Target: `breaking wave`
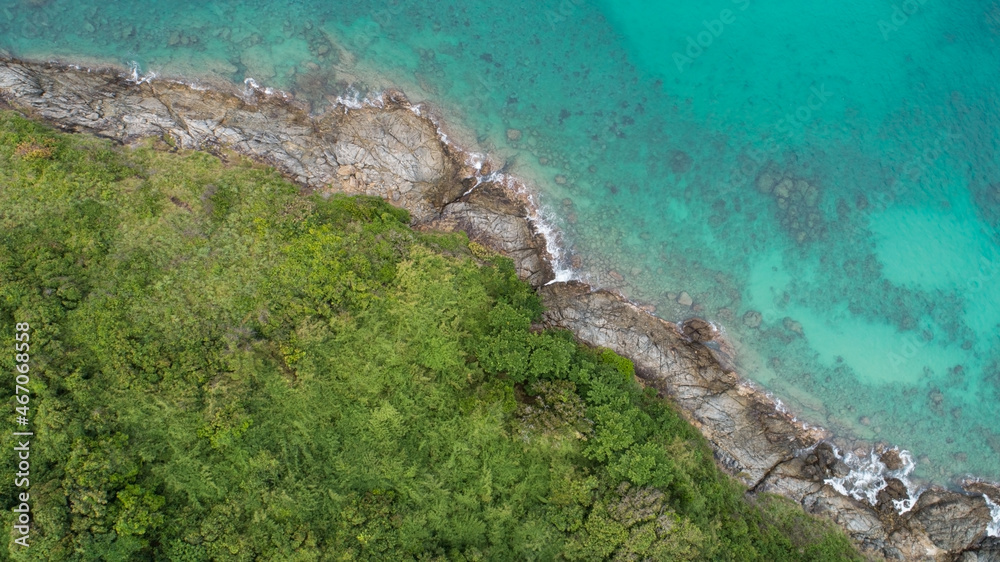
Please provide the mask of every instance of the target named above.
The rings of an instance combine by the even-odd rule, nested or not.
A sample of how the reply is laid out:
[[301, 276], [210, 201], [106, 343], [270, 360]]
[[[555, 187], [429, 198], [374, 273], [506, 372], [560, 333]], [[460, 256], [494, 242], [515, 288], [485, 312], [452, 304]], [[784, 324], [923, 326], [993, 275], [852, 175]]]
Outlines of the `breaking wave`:
[[990, 510], [992, 521], [987, 527], [987, 535], [991, 537], [1000, 537], [1000, 505], [992, 501], [988, 495], [984, 494], [984, 497]]
[[827, 479], [824, 481], [840, 493], [876, 506], [879, 492], [888, 486], [888, 479], [899, 479], [907, 489], [908, 497], [903, 500], [892, 500], [895, 510], [901, 514], [913, 509], [920, 492], [908, 478], [916, 466], [911, 454], [907, 451], [894, 448], [887, 451], [896, 451], [903, 465], [898, 469], [890, 470], [882, 460], [882, 454], [872, 448], [869, 454], [859, 456], [850, 451], [843, 455], [835, 447], [834, 452], [851, 470], [846, 476]]
[[128, 68], [128, 72], [126, 76], [126, 80], [137, 85], [150, 82], [158, 76], [156, 72], [150, 70], [142, 74], [139, 61], [132, 60], [127, 63]]

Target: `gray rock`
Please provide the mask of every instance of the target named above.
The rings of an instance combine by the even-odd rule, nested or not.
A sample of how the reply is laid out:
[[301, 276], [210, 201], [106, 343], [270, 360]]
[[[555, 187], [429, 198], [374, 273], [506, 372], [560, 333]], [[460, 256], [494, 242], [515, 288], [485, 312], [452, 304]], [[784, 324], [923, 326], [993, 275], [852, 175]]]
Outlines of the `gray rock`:
[[990, 511], [983, 496], [969, 496], [933, 490], [920, 495], [912, 519], [919, 523], [933, 543], [943, 551], [956, 552], [963, 550], [978, 539], [985, 538], [986, 526], [991, 522]]
[[715, 335], [715, 329], [711, 324], [700, 318], [693, 318], [686, 321], [682, 327], [682, 332], [685, 336], [693, 341], [701, 343], [707, 342], [713, 340]]
[[957, 562], [1000, 562], [1000, 538], [989, 538], [973, 548], [964, 552], [957, 558]]
[[448, 231], [464, 231], [474, 240], [494, 249], [514, 259], [519, 275], [535, 286], [540, 286], [555, 278], [545, 246], [545, 240], [524, 218], [528, 212], [525, 203], [513, 199], [502, 186], [492, 183], [487, 183], [476, 188], [466, 197], [445, 207], [440, 217], [428, 222], [425, 227]]

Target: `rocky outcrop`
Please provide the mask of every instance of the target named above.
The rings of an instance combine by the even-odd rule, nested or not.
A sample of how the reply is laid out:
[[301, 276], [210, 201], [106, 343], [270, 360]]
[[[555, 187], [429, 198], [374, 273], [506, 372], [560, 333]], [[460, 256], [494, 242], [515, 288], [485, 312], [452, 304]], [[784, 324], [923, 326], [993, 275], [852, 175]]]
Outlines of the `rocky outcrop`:
[[605, 291], [591, 291], [590, 287], [581, 283], [561, 283], [543, 287], [540, 292], [547, 307], [545, 322], [549, 325], [571, 330], [583, 341], [591, 345], [609, 348], [633, 360], [639, 377], [670, 396], [716, 447], [718, 460], [752, 488], [758, 485], [774, 467], [794, 458], [797, 452], [818, 442], [824, 436], [803, 431], [792, 422], [790, 417], [777, 411], [771, 401], [740, 381], [735, 373], [721, 369], [709, 346], [704, 322], [696, 326], [687, 325], [689, 334], [697, 336], [701, 341], [691, 339], [678, 327], [650, 315], [615, 294]]
[[538, 251], [545, 248], [546, 242], [543, 236], [531, 227], [530, 222], [526, 220], [528, 203], [517, 199], [517, 194], [497, 183], [491, 182], [476, 188], [468, 196], [445, 207], [438, 218], [429, 222], [427, 226], [438, 230], [467, 232], [473, 240], [513, 258], [518, 266], [520, 276], [536, 287], [543, 285], [554, 278], [552, 266], [545, 253]]
[[[683, 413], [711, 441], [719, 463], [747, 484], [751, 493], [777, 493], [800, 502], [807, 511], [836, 521], [870, 556], [904, 560], [985, 560], [994, 555], [995, 541], [985, 537], [991, 514], [981, 491], [971, 489], [969, 494], [940, 490], [925, 491], [911, 510], [901, 515], [893, 502], [909, 498], [905, 485], [891, 478], [875, 506], [841, 494], [825, 481], [846, 476], [849, 470], [819, 429], [807, 429], [777, 408], [772, 399], [740, 380], [736, 373], [725, 369], [730, 351], [724, 339], [709, 323], [695, 318], [680, 326], [655, 318], [615, 293], [594, 290], [582, 283], [551, 284], [540, 289], [546, 307], [545, 324], [571, 330], [585, 343], [611, 349], [633, 360], [641, 380], [673, 399]], [[884, 455], [886, 464], [898, 462], [891, 450]]]
[[[217, 151], [230, 149], [272, 165], [308, 189], [321, 193], [364, 194], [381, 197], [409, 210], [416, 227], [466, 232], [470, 238], [513, 258], [520, 275], [538, 288], [547, 308], [545, 324], [572, 330], [583, 343], [610, 348], [632, 359], [643, 382], [670, 397], [711, 442], [720, 465], [747, 484], [750, 494], [774, 492], [799, 501], [807, 511], [837, 521], [871, 557], [906, 560], [1000, 561], [1000, 540], [985, 537], [991, 513], [985, 497], [1000, 501], [1000, 491], [986, 484], [969, 484], [967, 494], [936, 489], [924, 493], [910, 510], [900, 515], [895, 502], [908, 497], [904, 484], [891, 479], [873, 506], [837, 492], [827, 481], [846, 476], [849, 470], [819, 429], [805, 429], [768, 397], [740, 379], [727, 365], [732, 365], [732, 349], [711, 323], [695, 319], [678, 326], [652, 316], [617, 294], [576, 283], [549, 283], [554, 277], [544, 238], [530, 221], [531, 205], [507, 178], [491, 182], [467, 162], [464, 154], [442, 141], [434, 123], [414, 110], [401, 94], [387, 92], [379, 106], [348, 110], [341, 105], [316, 117], [289, 99], [250, 88], [245, 91], [226, 86], [208, 90], [170, 81], [131, 83], [114, 70], [86, 70], [0, 59], [0, 100], [19, 110], [68, 130], [90, 132], [126, 143], [155, 136], [173, 145]], [[787, 195], [785, 178], [757, 182], [777, 197], [782, 210], [790, 204], [810, 206], [812, 192], [793, 181]], [[882, 459], [886, 466], [900, 462], [887, 453]], [[743, 318], [748, 325], [760, 324], [759, 315]]]
[[442, 141], [433, 122], [419, 115], [400, 93], [387, 92], [379, 105], [355, 109], [339, 106], [316, 117], [285, 96], [250, 87], [241, 92], [235, 88], [197, 89], [181, 82], [159, 81], [137, 83], [110, 69], [80, 70], [53, 65], [0, 60], [0, 96], [15, 108], [67, 130], [88, 132], [125, 143], [154, 136], [183, 148], [214, 150], [230, 149], [273, 166], [310, 190], [379, 196], [409, 210], [416, 226], [433, 224], [440, 229], [460, 229], [513, 258], [521, 276], [540, 286], [553, 278], [542, 237], [528, 219], [529, 210], [525, 202], [503, 184], [484, 181], [475, 168], [465, 165], [464, 156]]

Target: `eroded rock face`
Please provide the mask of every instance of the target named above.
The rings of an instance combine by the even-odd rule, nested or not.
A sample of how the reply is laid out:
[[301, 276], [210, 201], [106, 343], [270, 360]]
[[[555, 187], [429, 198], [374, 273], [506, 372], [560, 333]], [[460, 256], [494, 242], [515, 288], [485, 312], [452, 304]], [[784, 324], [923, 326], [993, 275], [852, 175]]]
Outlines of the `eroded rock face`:
[[469, 234], [473, 240], [513, 258], [521, 278], [537, 287], [543, 285], [555, 277], [547, 256], [545, 239], [524, 218], [527, 214], [526, 203], [515, 200], [508, 191], [496, 183], [486, 183], [473, 190], [468, 196], [445, 207], [439, 217], [426, 225], [434, 229], [449, 231], [461, 230]]
[[700, 343], [711, 341], [715, 336], [715, 329], [711, 324], [700, 318], [693, 318], [682, 324], [682, 332], [685, 336], [693, 341]]
[[911, 519], [920, 525], [911, 525], [911, 527], [922, 527], [933, 543], [942, 550], [952, 552], [960, 551], [975, 540], [984, 538], [986, 525], [991, 521], [989, 509], [983, 497], [970, 497], [931, 489], [920, 496]]
[[[65, 129], [90, 132], [127, 143], [145, 137], [163, 137], [185, 148], [217, 149], [224, 146], [276, 167], [310, 190], [379, 196], [410, 210], [416, 227], [466, 231], [470, 238], [513, 258], [520, 275], [539, 289], [547, 308], [545, 324], [572, 330], [585, 344], [607, 347], [632, 359], [643, 382], [668, 395], [713, 444], [719, 464], [750, 486], [750, 493], [776, 492], [801, 503], [807, 511], [837, 521], [870, 556], [899, 560], [959, 560], [963, 562], [1000, 562], [1000, 540], [984, 536], [990, 513], [983, 495], [999, 500], [1000, 490], [985, 484], [968, 484], [969, 494], [935, 490], [925, 492], [912, 510], [902, 515], [888, 507], [906, 491], [897, 480], [880, 494], [877, 508], [840, 494], [824, 481], [846, 475], [849, 468], [838, 459], [822, 430], [804, 430], [764, 394], [743, 383], [728, 366], [732, 349], [706, 321], [692, 318], [682, 328], [654, 317], [616, 294], [574, 282], [548, 284], [554, 277], [543, 238], [528, 219], [528, 203], [503, 185], [481, 181], [454, 151], [440, 140], [432, 122], [416, 114], [401, 94], [387, 93], [384, 107], [345, 111], [341, 107], [317, 117], [288, 99], [232, 89], [196, 90], [180, 83], [160, 82], [137, 85], [126, 81], [112, 71], [86, 71], [0, 59], [0, 101]], [[776, 197], [794, 231], [808, 214], [790, 210], [812, 208], [818, 195], [814, 188], [770, 176], [757, 179], [759, 189]], [[751, 328], [760, 324], [760, 313], [750, 313], [742, 319]]]
[[984, 541], [976, 550], [963, 552], [956, 560], [959, 562], [1000, 562], [1000, 538], [991, 538]]

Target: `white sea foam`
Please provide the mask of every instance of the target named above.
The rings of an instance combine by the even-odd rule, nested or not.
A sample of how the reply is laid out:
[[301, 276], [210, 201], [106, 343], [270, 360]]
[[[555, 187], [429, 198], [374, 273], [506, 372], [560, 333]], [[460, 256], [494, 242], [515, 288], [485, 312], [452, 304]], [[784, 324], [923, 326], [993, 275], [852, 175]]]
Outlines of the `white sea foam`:
[[347, 91], [340, 95], [336, 99], [336, 103], [344, 107], [345, 111], [352, 109], [361, 109], [364, 105], [364, 100], [358, 91], [352, 87], [348, 87]]
[[266, 96], [280, 95], [283, 98], [288, 99], [289, 95], [285, 92], [280, 90], [276, 90], [271, 87], [262, 87], [253, 77], [248, 77], [244, 79], [245, 88], [242, 95], [246, 98], [253, 98], [256, 93], [262, 93]]
[[260, 90], [260, 86], [253, 77], [246, 77], [244, 80], [245, 90], [244, 92], [246, 96], [252, 96], [256, 92]]
[[1000, 505], [992, 501], [988, 495], [984, 494], [984, 497], [990, 509], [992, 519], [991, 523], [987, 526], [987, 535], [991, 537], [1000, 537]]
[[[463, 196], [468, 195], [484, 182], [493, 181], [502, 181], [502, 175], [498, 172], [492, 172], [484, 176], [482, 173], [483, 166], [486, 161], [486, 157], [480, 153], [470, 152], [465, 152], [464, 163], [475, 170], [475, 182], [467, 191], [463, 193]], [[439, 127], [438, 133], [443, 142], [447, 144], [447, 135], [442, 132]]]
[[[807, 431], [813, 429], [823, 429], [818, 426], [812, 426], [799, 419], [783, 402], [783, 401], [771, 392], [760, 387], [750, 380], [741, 378], [741, 384], [757, 392], [762, 392], [772, 403], [776, 411], [782, 414], [789, 416], [792, 423], [796, 424], [802, 429]], [[713, 323], [712, 324], [719, 331], [724, 333], [724, 328]], [[816, 442], [811, 448], [819, 445]]]
[[488, 179], [505, 185], [511, 190], [519, 194], [527, 200], [529, 213], [526, 218], [545, 241], [547, 252], [550, 258], [550, 264], [553, 270], [554, 278], [548, 283], [565, 282], [572, 280], [581, 280], [579, 273], [573, 270], [571, 263], [564, 249], [562, 234], [555, 222], [551, 217], [552, 213], [546, 208], [539, 204], [533, 191], [527, 187], [524, 182], [510, 175], [493, 172]]
[[[362, 95], [353, 85], [349, 85], [344, 92], [335, 98], [335, 103], [343, 108], [345, 113], [349, 111], [368, 107], [383, 108], [385, 104], [384, 92], [380, 91], [370, 95]], [[418, 115], [420, 111], [415, 111]]]
[[127, 81], [138, 85], [150, 82], [157, 77], [157, 73], [151, 70], [145, 73], [140, 75], [140, 66], [138, 61], [130, 61], [128, 64], [129, 72], [126, 78]]
[[851, 451], [842, 456], [835, 447], [834, 452], [851, 470], [845, 477], [832, 478], [824, 481], [842, 494], [850, 496], [858, 500], [865, 500], [873, 506], [877, 504], [878, 493], [887, 487], [889, 478], [895, 478], [901, 481], [907, 489], [908, 498], [901, 500], [893, 500], [894, 508], [901, 514], [911, 510], [915, 504], [920, 492], [910, 481], [908, 477], [916, 467], [911, 454], [907, 451], [894, 448], [902, 462], [902, 467], [896, 470], [890, 470], [882, 461], [878, 452], [873, 448], [868, 455], [856, 455]]
[[774, 402], [774, 406], [777, 411], [782, 414], [791, 415], [788, 409], [780, 399], [768, 393], [768, 397]]
[[365, 101], [373, 107], [380, 108], [385, 108], [385, 103], [384, 92], [378, 90], [374, 95], [370, 97], [366, 96]]
[[534, 207], [533, 213], [527, 217], [545, 240], [547, 250], [552, 259], [551, 264], [555, 278], [548, 283], [565, 282], [575, 278], [575, 273], [568, 264], [561, 241], [561, 234], [541, 209]]

